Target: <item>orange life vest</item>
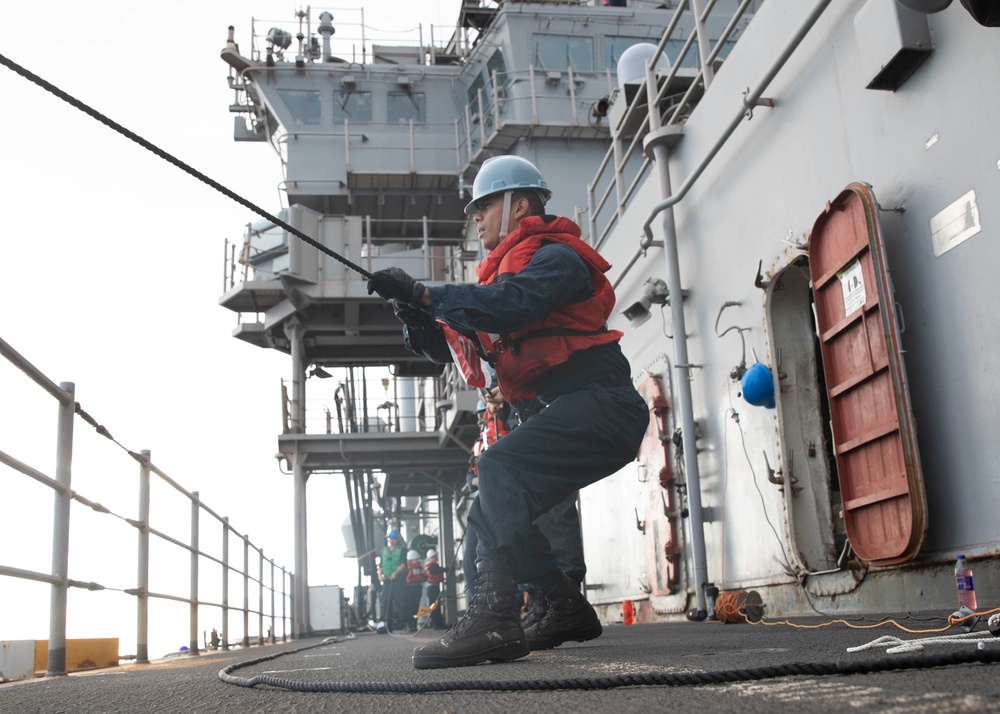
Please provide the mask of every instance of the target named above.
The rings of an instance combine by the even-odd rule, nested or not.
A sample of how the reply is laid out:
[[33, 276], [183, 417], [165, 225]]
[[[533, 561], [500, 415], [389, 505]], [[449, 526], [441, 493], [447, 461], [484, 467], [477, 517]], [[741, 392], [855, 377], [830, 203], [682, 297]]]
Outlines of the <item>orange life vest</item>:
[[494, 364], [501, 391], [508, 402], [535, 397], [531, 383], [554, 367], [566, 362], [573, 353], [599, 345], [617, 342], [622, 336], [623, 332], [607, 329], [606, 322], [615, 305], [614, 290], [604, 274], [611, 266], [599, 253], [581, 240], [579, 227], [569, 219], [558, 217], [546, 224], [539, 216], [529, 216], [520, 222], [518, 229], [508, 235], [490, 252], [477, 269], [478, 284], [484, 285], [501, 282], [523, 270], [540, 247], [549, 242], [563, 243], [576, 251], [588, 268], [593, 289], [591, 297], [583, 301], [564, 305], [530, 327], [504, 335], [479, 332], [479, 337], [487, 356]]
[[485, 448], [493, 444], [500, 438], [508, 433], [508, 431], [503, 421], [498, 415], [492, 414], [487, 414], [484, 420], [484, 424], [482, 432], [484, 447]]
[[422, 583], [425, 582], [427, 578], [422, 565], [419, 560], [407, 560], [407, 567], [406, 584]]
[[432, 561], [428, 561], [424, 566], [426, 577], [426, 581], [431, 584], [438, 584], [443, 582], [444, 576], [443, 572], [436, 573], [432, 573], [430, 569], [432, 564], [436, 565], [438, 561], [434, 560]]

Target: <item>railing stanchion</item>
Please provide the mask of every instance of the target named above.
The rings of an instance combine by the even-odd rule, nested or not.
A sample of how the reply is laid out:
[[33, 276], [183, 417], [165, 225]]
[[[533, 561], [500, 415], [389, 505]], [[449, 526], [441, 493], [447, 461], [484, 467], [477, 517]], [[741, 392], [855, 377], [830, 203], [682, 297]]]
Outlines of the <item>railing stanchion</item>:
[[223, 520], [222, 567], [223, 572], [222, 593], [222, 612], [223, 616], [222, 627], [222, 650], [229, 650], [229, 578], [230, 574], [229, 557], [229, 543], [230, 533], [229, 518], [224, 516]]
[[138, 517], [137, 598], [137, 645], [136, 662], [141, 663], [148, 663], [148, 622], [149, 556], [150, 480], [150, 470], [151, 454], [150, 450], [143, 450], [139, 453], [141, 457], [140, 468]]
[[59, 578], [61, 583], [51, 585], [48, 655], [46, 676], [61, 676], [66, 674], [66, 615], [68, 579], [69, 530], [71, 497], [71, 471], [75, 406], [75, 385], [71, 382], [62, 382], [59, 386], [68, 396], [68, 401], [61, 401], [58, 409], [56, 465], [55, 470], [56, 480], [62, 488], [54, 494], [54, 504], [51, 573], [55, 577]]
[[199, 576], [199, 534], [200, 500], [198, 491], [193, 491], [191, 497], [190, 584], [189, 654], [199, 654], [198, 628]]
[[249, 537], [244, 534], [243, 539], [243, 629], [242, 647], [246, 648], [250, 648], [249, 629]]

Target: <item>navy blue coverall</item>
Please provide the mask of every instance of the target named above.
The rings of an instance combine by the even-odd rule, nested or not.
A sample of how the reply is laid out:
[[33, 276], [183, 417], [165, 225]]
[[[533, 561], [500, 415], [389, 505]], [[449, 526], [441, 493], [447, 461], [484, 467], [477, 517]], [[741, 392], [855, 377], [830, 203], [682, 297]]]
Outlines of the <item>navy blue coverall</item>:
[[[538, 587], [548, 585], [558, 577], [557, 559], [535, 521], [576, 491], [614, 473], [635, 459], [650, 419], [647, 406], [632, 384], [629, 363], [616, 342], [578, 351], [533, 382], [540, 406], [513, 404], [525, 422], [484, 451], [478, 462], [479, 494], [469, 513], [469, 524], [479, 537], [477, 561], [488, 560], [501, 570], [512, 573], [516, 581]], [[505, 334], [532, 326], [559, 307], [588, 299], [593, 291], [587, 266], [573, 248], [558, 242], [542, 245], [522, 270], [500, 282], [485, 285], [453, 284], [427, 288], [432, 302], [425, 310], [465, 335], [477, 331]], [[404, 328], [407, 348], [439, 363], [452, 361], [440, 330]]]

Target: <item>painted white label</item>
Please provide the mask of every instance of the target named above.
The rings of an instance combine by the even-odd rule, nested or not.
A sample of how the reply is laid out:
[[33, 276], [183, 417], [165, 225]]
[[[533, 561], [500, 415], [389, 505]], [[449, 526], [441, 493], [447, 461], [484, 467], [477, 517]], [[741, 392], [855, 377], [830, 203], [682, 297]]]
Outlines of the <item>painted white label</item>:
[[837, 274], [842, 286], [845, 311], [845, 316], [849, 316], [858, 309], [862, 308], [866, 301], [866, 295], [862, 268], [859, 260], [855, 260]]
[[980, 219], [975, 191], [971, 190], [930, 219], [930, 228], [932, 244], [934, 255], [938, 257], [981, 231]]

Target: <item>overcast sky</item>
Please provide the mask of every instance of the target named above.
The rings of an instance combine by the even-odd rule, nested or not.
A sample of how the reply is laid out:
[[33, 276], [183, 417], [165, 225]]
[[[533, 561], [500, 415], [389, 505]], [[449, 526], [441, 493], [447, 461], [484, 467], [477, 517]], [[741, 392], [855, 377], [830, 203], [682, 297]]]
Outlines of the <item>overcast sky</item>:
[[[281, 421], [280, 381], [290, 376], [290, 360], [283, 354], [250, 346], [232, 337], [237, 315], [222, 308], [224, 240], [238, 241], [256, 215], [2, 66], [0, 92], [3, 98], [0, 191], [3, 208], [0, 290], [0, 337], [56, 382], [75, 382], [78, 402], [128, 450], [151, 449], [153, 462], [188, 490], [198, 490], [203, 501], [283, 565], [293, 565], [291, 477], [280, 474], [275, 457]], [[243, 53], [249, 53], [251, 17], [290, 23], [298, 6], [286, 2], [50, 0], [44, 3], [2, 3], [0, 53], [270, 212], [282, 207], [280, 162], [268, 144], [234, 143], [227, 65], [218, 57], [231, 24]], [[53, 476], [56, 403], [11, 365], [0, 358], [0, 450]], [[0, 465], [0, 564], [45, 572], [50, 568], [52, 492]], [[135, 531], [111, 517], [99, 517], [74, 503], [70, 577], [122, 588], [135, 584]], [[80, 493], [134, 518], [137, 463], [77, 419], [72, 485]], [[329, 496], [311, 491], [311, 584], [355, 584], [355, 562], [342, 563], [343, 485], [338, 483]], [[365, 23], [374, 29], [399, 30], [434, 23], [440, 43], [456, 21], [459, 0], [368, 0]], [[47, 614], [25, 616], [27, 606], [48, 602], [48, 587], [1, 578], [0, 640], [48, 636]], [[134, 631], [134, 603], [125, 596], [104, 593], [71, 599], [70, 636], [107, 636], [100, 619], [79, 611], [116, 601]], [[188, 505], [167, 492], [151, 524], [185, 540], [189, 530]], [[186, 595], [186, 568], [163, 590]], [[335, 25], [350, 14], [331, 5]], [[220, 541], [213, 527], [202, 541]]]

